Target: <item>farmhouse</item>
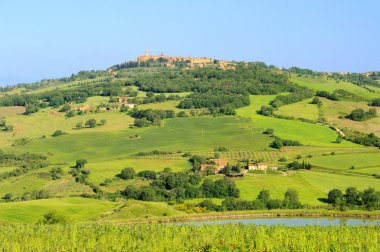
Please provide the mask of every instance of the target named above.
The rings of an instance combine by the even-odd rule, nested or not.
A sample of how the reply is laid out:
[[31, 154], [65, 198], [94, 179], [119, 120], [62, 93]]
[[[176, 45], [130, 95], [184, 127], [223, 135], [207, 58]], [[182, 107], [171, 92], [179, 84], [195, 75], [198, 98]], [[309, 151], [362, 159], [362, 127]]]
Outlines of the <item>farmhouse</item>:
[[224, 159], [211, 159], [211, 161], [212, 161], [215, 163], [215, 167], [216, 165], [218, 171], [219, 171], [226, 167], [228, 163], [228, 161]]
[[219, 171], [226, 167], [228, 163], [228, 161], [224, 159], [209, 159], [215, 164], [201, 164], [201, 170], [206, 170], [208, 168], [216, 168], [217, 171]]
[[248, 170], [260, 170], [264, 171], [268, 169], [268, 164], [266, 163], [256, 163], [254, 164], [249, 164], [248, 166]]
[[123, 103], [127, 102], [128, 98], [126, 97], [118, 97], [116, 100], [118, 101], [116, 102]]
[[201, 169], [202, 170], [206, 170], [208, 168], [216, 168], [216, 166], [212, 164], [201, 164], [200, 170]]
[[75, 105], [74, 110], [81, 111], [88, 111], [94, 109], [89, 105], [78, 105], [80, 106], [76, 106]]

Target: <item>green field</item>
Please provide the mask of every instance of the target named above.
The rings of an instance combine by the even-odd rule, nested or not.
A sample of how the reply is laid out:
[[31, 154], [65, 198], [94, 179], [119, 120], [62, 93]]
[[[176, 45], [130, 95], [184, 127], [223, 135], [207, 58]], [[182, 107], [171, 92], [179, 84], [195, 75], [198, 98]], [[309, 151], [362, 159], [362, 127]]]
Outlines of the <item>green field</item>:
[[220, 225], [216, 224], [195, 226], [191, 225], [174, 225], [152, 224], [150, 225], [44, 225], [20, 225], [4, 226], [0, 235], [0, 247], [6, 251], [39, 251], [43, 249], [49, 251], [177, 251], [298, 251], [345, 251], [349, 252], [364, 251], [378, 251], [379, 247], [380, 226], [348, 226], [344, 225], [335, 227], [310, 226], [300, 227], [241, 225], [232, 224]]
[[122, 204], [120, 203], [80, 198], [63, 198], [61, 199], [57, 198], [55, 199], [50, 199], [30, 201], [20, 202], [14, 202], [3, 204], [1, 204], [0, 211], [1, 220], [3, 221], [19, 223], [35, 223], [42, 218], [45, 213], [51, 210], [56, 210], [61, 212], [67, 216], [69, 216], [72, 221], [83, 221], [98, 217], [102, 214], [117, 208]]
[[274, 114], [279, 115], [297, 118], [308, 119], [308, 120], [317, 121], [319, 116], [319, 114], [318, 107], [314, 104], [309, 104], [312, 99], [308, 99], [297, 103], [282, 106], [277, 110], [276, 110]]
[[375, 153], [348, 154], [331, 155], [325, 156], [316, 156], [309, 159], [307, 161], [314, 165], [321, 167], [328, 168], [346, 170], [353, 166], [358, 169], [376, 167], [380, 167], [380, 151]]
[[[105, 132], [125, 129], [129, 127], [129, 125], [133, 123], [133, 119], [124, 113], [121, 113], [117, 111], [104, 111], [97, 113], [88, 112], [82, 116], [76, 116], [71, 118], [67, 118], [64, 113], [59, 112], [55, 109], [43, 109], [42, 111], [27, 116], [25, 115], [11, 115], [6, 118], [7, 123], [14, 126], [14, 132], [4, 133], [0, 133], [0, 142], [3, 146], [10, 145], [15, 139], [22, 138], [39, 138], [45, 135], [48, 139], [56, 130], [61, 130], [70, 134], [74, 134], [88, 132]], [[106, 119], [106, 125], [100, 127], [92, 128], [75, 129], [76, 124], [81, 121], [84, 125], [87, 120], [92, 118], [97, 120], [99, 123], [102, 119]]]
[[371, 99], [380, 97], [380, 94], [378, 93], [371, 92], [362, 87], [356, 85], [352, 83], [342, 81], [338, 83], [333, 80], [329, 80], [325, 78], [303, 77], [297, 77], [293, 75], [290, 79], [293, 82], [299, 85], [308, 87], [316, 91], [325, 91], [332, 92], [336, 90], [341, 89], [348, 91], [364, 98], [365, 99]]
[[[89, 163], [114, 158], [128, 157], [129, 155], [144, 151], [160, 150], [161, 151], [176, 152], [180, 150], [184, 152], [199, 151], [212, 151], [215, 146], [223, 146], [231, 150], [258, 150], [266, 148], [271, 141], [270, 137], [262, 134], [261, 130], [253, 129], [250, 120], [233, 117], [200, 117], [198, 118], [177, 118], [166, 120], [162, 127], [155, 127], [140, 129], [131, 129], [120, 131], [98, 132], [91, 132], [90, 128], [86, 132], [74, 134], [69, 134], [54, 138], [47, 138], [34, 141], [26, 145], [9, 149], [14, 151], [44, 153], [48, 151], [54, 153], [51, 159], [57, 161], [62, 161], [73, 162], [80, 157], [88, 159]], [[129, 137], [136, 134], [140, 135], [138, 139], [132, 139]], [[80, 138], [80, 142], [76, 140]]]
[[[49, 172], [53, 167], [48, 167], [46, 168], [40, 169], [32, 171], [24, 175], [17, 177], [11, 177], [7, 179], [0, 180], [0, 198], [4, 196], [7, 193], [12, 193], [14, 197], [21, 197], [24, 193], [28, 192], [37, 191], [42, 189], [46, 191], [56, 197], [66, 197], [74, 195], [78, 196], [83, 193], [93, 193], [89, 187], [79, 183], [76, 183], [71, 175], [66, 172], [70, 169], [68, 167], [64, 169], [66, 173], [62, 178], [58, 180], [52, 180]], [[1, 167], [0, 171], [2, 171]]]
[[336, 188], [340, 189], [344, 191], [348, 187], [353, 186], [360, 190], [366, 189], [370, 187], [377, 189], [375, 190], [380, 190], [380, 179], [372, 177], [366, 177], [351, 175], [343, 175], [339, 174], [322, 172], [314, 171], [311, 172], [307, 171], [301, 171], [300, 174], [304, 180], [317, 190], [319, 190], [324, 193], [327, 194], [330, 189]]
[[146, 159], [118, 159], [102, 161], [90, 163], [85, 167], [91, 170], [90, 181], [95, 183], [99, 183], [103, 182], [107, 178], [113, 179], [116, 175], [120, 173], [123, 168], [130, 167], [134, 168], [136, 172], [144, 170], [152, 170], [157, 172], [161, 172], [164, 168], [169, 167], [175, 172], [185, 170], [189, 170], [191, 167], [190, 163], [184, 158], [177, 160], [168, 160]]
[[281, 200], [284, 198], [284, 194], [288, 188], [296, 189], [299, 193], [300, 201], [304, 204], [319, 205], [324, 204], [317, 199], [320, 198], [326, 197], [325, 193], [309, 184], [299, 173], [291, 175], [286, 176], [280, 175], [250, 175], [245, 177], [241, 179], [236, 179], [236, 183], [241, 192], [241, 198], [248, 200], [254, 200], [262, 189], [270, 190], [271, 196], [272, 198]]
[[334, 147], [338, 148], [343, 147], [359, 147], [358, 145], [345, 141], [340, 144], [334, 143], [338, 135], [332, 130], [325, 126], [298, 121], [281, 119], [259, 115], [255, 112], [263, 105], [269, 104], [269, 102], [277, 96], [271, 95], [265, 96], [251, 96], [251, 105], [243, 108], [237, 109], [237, 114], [238, 116], [251, 118], [253, 127], [263, 131], [268, 128], [274, 129], [275, 135], [285, 139], [297, 140], [305, 145], [329, 147]]
[[351, 113], [352, 110], [357, 109], [362, 109], [367, 111], [371, 108], [376, 108], [378, 116], [380, 113], [380, 107], [374, 107], [368, 106], [366, 102], [362, 102], [332, 101], [326, 99], [322, 99], [323, 103], [322, 109], [326, 119], [329, 123], [341, 128], [347, 128], [351, 129], [368, 134], [372, 132], [380, 136], [380, 117], [376, 117], [362, 122], [359, 122], [343, 118], [338, 117], [343, 117]]

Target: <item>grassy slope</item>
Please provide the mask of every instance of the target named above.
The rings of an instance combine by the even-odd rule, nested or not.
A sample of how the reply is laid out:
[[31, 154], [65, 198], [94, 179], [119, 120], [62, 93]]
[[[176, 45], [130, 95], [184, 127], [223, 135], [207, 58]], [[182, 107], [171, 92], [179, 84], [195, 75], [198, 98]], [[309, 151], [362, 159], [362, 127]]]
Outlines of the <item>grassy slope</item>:
[[360, 96], [366, 99], [371, 99], [380, 97], [380, 93], [376, 93], [370, 92], [364, 88], [348, 82], [342, 82], [336, 83], [336, 81], [330, 80], [328, 80], [324, 78], [316, 78], [308, 77], [310, 78], [301, 77], [297, 77], [294, 75], [289, 79], [293, 82], [299, 85], [308, 87], [317, 91], [327, 91], [331, 92], [338, 89], [342, 89], [350, 92]]
[[130, 167], [134, 168], [136, 172], [144, 170], [153, 170], [157, 172], [162, 171], [164, 168], [169, 167], [174, 171], [189, 170], [191, 166], [189, 162], [185, 159], [175, 160], [166, 160], [144, 159], [116, 159], [112, 160], [109, 160], [91, 163], [90, 163], [85, 167], [91, 171], [90, 177], [90, 181], [97, 183], [101, 183], [107, 178], [113, 179], [123, 168]]
[[376, 153], [372, 153], [350, 154], [342, 154], [338, 155], [320, 156], [313, 157], [307, 161], [311, 163], [311, 164], [316, 165], [321, 167], [337, 169], [348, 170], [351, 166], [355, 166], [355, 168], [366, 168], [376, 166], [380, 166], [380, 153], [378, 152]]
[[256, 198], [260, 190], [264, 189], [268, 189], [271, 193], [271, 197], [277, 199], [283, 199], [285, 191], [289, 188], [294, 188], [299, 192], [300, 200], [303, 204], [308, 204], [319, 205], [323, 204], [317, 199], [326, 196], [322, 191], [314, 187], [304, 180], [302, 176], [298, 173], [294, 175], [285, 176], [281, 175], [260, 175], [254, 176], [250, 175], [245, 177], [241, 179], [236, 179], [236, 183], [241, 192], [241, 199], [252, 200]]
[[[12, 177], [4, 180], [0, 180], [0, 197], [4, 196], [7, 193], [12, 193], [14, 197], [20, 197], [25, 193], [43, 189], [55, 196], [63, 196], [65, 197], [73, 195], [79, 195], [83, 193], [92, 193], [91, 189], [83, 184], [75, 183], [74, 179], [70, 174], [66, 174], [69, 169], [68, 167], [63, 167], [66, 172], [64, 176], [58, 180], [52, 180], [49, 172], [52, 167], [47, 167], [42, 169], [34, 170], [22, 176], [16, 177]], [[2, 171], [1, 167], [0, 171]]]
[[276, 112], [275, 110], [275, 114], [286, 116], [290, 116], [296, 118], [300, 118], [307, 119], [315, 121], [318, 119], [318, 109], [316, 105], [312, 104], [309, 102], [313, 99], [309, 99], [296, 103], [287, 105], [280, 107]]
[[338, 145], [339, 144], [334, 143], [337, 137], [336, 133], [327, 127], [315, 124], [307, 123], [298, 121], [281, 119], [263, 116], [256, 113], [262, 105], [269, 104], [269, 102], [275, 98], [275, 95], [268, 95], [266, 96], [251, 96], [251, 105], [243, 108], [237, 109], [237, 115], [243, 117], [248, 117], [252, 119], [252, 123], [255, 128], [263, 131], [268, 128], [273, 128], [276, 135], [284, 139], [298, 140], [305, 145], [331, 147], [358, 147], [358, 145], [345, 141]]
[[30, 223], [34, 223], [42, 218], [43, 214], [50, 210], [57, 210], [70, 217], [71, 220], [78, 221], [90, 220], [92, 218], [97, 217], [101, 214], [111, 210], [121, 205], [120, 203], [81, 198], [64, 198], [60, 199], [56, 198], [57, 199], [36, 200], [32, 201], [18, 202], [4, 203], [0, 204], [0, 214], [2, 221], [17, 222]]
[[380, 190], [380, 180], [376, 178], [368, 177], [364, 177], [349, 175], [344, 175], [314, 171], [301, 171], [300, 174], [307, 182], [315, 188], [325, 193], [334, 188], [338, 188], [344, 190], [350, 186], [354, 186], [361, 190], [371, 187], [375, 188], [376, 190]]
[[372, 132], [380, 136], [380, 117], [373, 118], [362, 122], [358, 122], [347, 119], [342, 119], [338, 116], [344, 116], [348, 114], [353, 110], [359, 108], [366, 110], [366, 111], [371, 108], [376, 108], [378, 116], [380, 113], [380, 107], [372, 107], [368, 106], [366, 102], [358, 102], [336, 101], [331, 101], [326, 99], [322, 99], [323, 101], [323, 106], [322, 108], [326, 118], [329, 123], [336, 125], [341, 128], [345, 127], [366, 133], [370, 133]]
[[149, 220], [149, 218], [168, 216], [175, 216], [186, 215], [185, 213], [177, 211], [172, 207], [163, 202], [143, 202], [132, 200], [124, 202], [114, 202], [74, 197], [72, 198], [59, 198], [21, 202], [1, 203], [0, 206], [0, 211], [1, 221], [17, 223], [34, 223], [41, 219], [45, 213], [51, 210], [56, 210], [69, 217], [69, 221], [76, 222], [96, 221], [101, 222], [121, 222], [132, 219], [137, 220]]
[[[177, 150], [188, 151], [212, 151], [215, 146], [224, 146], [231, 150], [254, 150], [266, 148], [271, 140], [269, 137], [261, 134], [260, 130], [252, 129], [249, 120], [232, 117], [218, 117], [216, 118], [206, 117], [200, 118], [176, 118], [165, 121], [164, 126], [148, 128], [106, 132], [90, 132], [66, 135], [54, 138], [41, 139], [16, 148], [10, 148], [10, 150], [25, 152], [25, 151], [44, 153], [48, 151], [54, 153], [53, 160], [73, 162], [80, 157], [88, 159], [91, 162], [114, 158], [127, 157], [128, 155], [142, 151], [150, 151], [155, 150], [176, 152]], [[128, 137], [135, 134], [139, 134], [140, 138], [132, 140]]]

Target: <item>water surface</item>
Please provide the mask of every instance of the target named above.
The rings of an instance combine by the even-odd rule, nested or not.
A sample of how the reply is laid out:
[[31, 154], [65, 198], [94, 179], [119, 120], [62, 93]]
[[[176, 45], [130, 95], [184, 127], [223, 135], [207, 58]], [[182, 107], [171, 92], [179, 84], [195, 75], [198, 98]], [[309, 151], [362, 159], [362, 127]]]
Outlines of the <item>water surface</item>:
[[214, 225], [237, 224], [246, 224], [265, 225], [270, 226], [274, 225], [293, 226], [306, 226], [310, 225], [323, 226], [337, 226], [342, 225], [353, 226], [380, 225], [380, 220], [370, 219], [364, 219], [342, 218], [300, 218], [302, 217], [294, 218], [285, 218], [282, 217], [278, 218], [255, 218], [235, 219], [213, 220], [197, 221], [193, 221], [177, 223], [177, 225], [193, 225], [197, 226], [202, 225]]

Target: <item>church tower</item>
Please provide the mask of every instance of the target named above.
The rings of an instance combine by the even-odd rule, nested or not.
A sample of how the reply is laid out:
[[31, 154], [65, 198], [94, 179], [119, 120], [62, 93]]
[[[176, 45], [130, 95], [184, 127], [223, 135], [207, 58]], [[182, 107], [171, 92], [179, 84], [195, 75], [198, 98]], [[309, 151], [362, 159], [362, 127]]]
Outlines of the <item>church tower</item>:
[[148, 57], [149, 56], [148, 49], [146, 49], [145, 53], [145, 57]]

